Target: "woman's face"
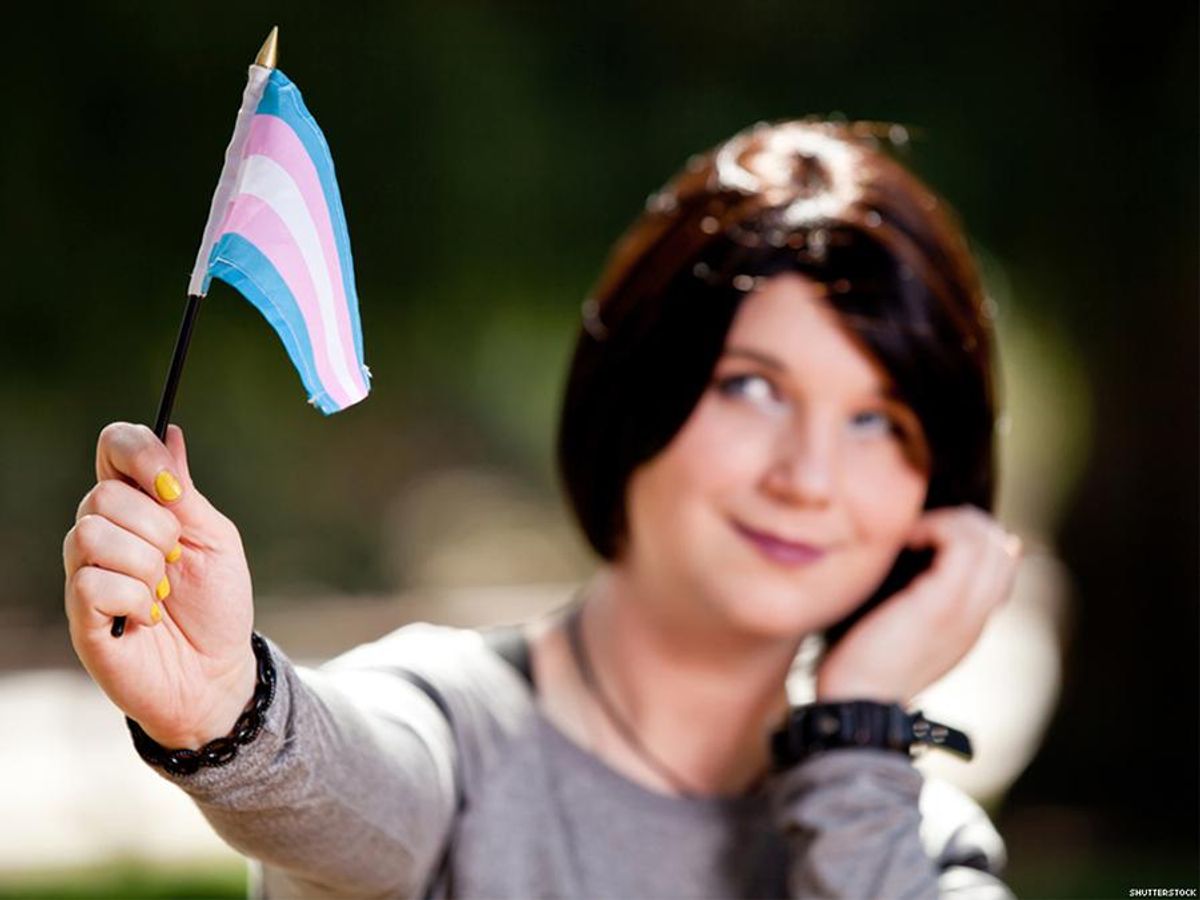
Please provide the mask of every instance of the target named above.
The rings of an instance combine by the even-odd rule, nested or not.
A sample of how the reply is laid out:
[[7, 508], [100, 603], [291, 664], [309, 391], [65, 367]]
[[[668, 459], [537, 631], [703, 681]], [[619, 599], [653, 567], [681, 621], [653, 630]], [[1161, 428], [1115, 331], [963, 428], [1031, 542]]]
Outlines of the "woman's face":
[[[731, 326], [710, 384], [683, 427], [663, 451], [633, 471], [628, 486], [628, 564], [653, 587], [649, 601], [681, 606], [673, 612], [692, 617], [699, 603], [720, 626], [759, 636], [796, 637], [838, 621], [874, 591], [891, 568], [922, 508], [928, 484], [927, 449], [918, 419], [908, 406], [887, 395], [890, 377], [845, 331], [823, 298], [823, 288], [803, 275], [789, 273], [772, 278], [744, 299]], [[821, 551], [810, 558], [800, 543]]]

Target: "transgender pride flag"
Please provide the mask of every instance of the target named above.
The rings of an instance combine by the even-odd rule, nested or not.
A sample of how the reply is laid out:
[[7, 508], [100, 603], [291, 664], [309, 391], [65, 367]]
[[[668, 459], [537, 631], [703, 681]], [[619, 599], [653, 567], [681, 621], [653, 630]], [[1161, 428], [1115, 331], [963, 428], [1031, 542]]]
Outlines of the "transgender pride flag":
[[233, 286], [262, 313], [279, 335], [309, 394], [309, 402], [326, 414], [338, 412], [368, 395], [370, 374], [363, 360], [362, 336], [347, 227], [328, 145], [295, 86], [279, 69], [255, 64], [250, 73], [189, 285], [189, 295], [203, 298], [213, 277]]

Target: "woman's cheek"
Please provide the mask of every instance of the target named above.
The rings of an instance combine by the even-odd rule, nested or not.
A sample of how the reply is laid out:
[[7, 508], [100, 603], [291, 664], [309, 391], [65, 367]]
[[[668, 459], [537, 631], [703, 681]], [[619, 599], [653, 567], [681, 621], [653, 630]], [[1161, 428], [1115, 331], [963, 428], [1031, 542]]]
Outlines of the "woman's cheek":
[[691, 476], [695, 483], [713, 487], [727, 487], [738, 489], [757, 483], [758, 478], [770, 463], [772, 448], [776, 442], [780, 424], [759, 412], [731, 406], [713, 399], [700, 404], [696, 414], [681, 434], [680, 451], [692, 471]]
[[899, 549], [880, 542], [880, 544], [863, 546], [846, 557], [843, 575], [839, 580], [843, 588], [846, 607], [837, 618], [849, 613], [874, 592], [882, 582], [894, 564]]
[[860, 451], [858, 459], [851, 458], [845, 482], [845, 494], [848, 512], [853, 522], [858, 540], [871, 544], [896, 545], [898, 551], [922, 511], [927, 482], [924, 476], [898, 460], [886, 459], [871, 459], [868, 453]]
[[729, 537], [723, 519], [744, 503], [744, 494], [754, 486], [761, 449], [754, 430], [731, 429], [728, 415], [715, 404], [702, 404], [668, 446], [655, 457], [638, 467], [631, 475], [627, 497], [631, 519], [631, 528], [638, 531], [642, 549], [662, 560], [710, 554]]

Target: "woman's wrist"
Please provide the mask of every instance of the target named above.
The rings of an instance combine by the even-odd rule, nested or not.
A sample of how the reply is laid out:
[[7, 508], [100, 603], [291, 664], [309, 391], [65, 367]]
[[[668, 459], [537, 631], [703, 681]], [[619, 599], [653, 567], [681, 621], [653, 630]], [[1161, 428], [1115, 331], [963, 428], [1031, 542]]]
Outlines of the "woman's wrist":
[[252, 703], [257, 682], [257, 661], [252, 651], [245, 662], [224, 682], [228, 686], [214, 685], [221, 696], [216, 711], [203, 722], [191, 724], [186, 730], [175, 730], [171, 731], [148, 728], [139, 723], [148, 736], [163, 747], [186, 749], [198, 749], [210, 741], [228, 734], [233, 728], [238, 718]]
[[[224, 710], [212, 720], [213, 724], [172, 736], [161, 732], [149, 733], [138, 723], [126, 716], [126, 721], [138, 753], [145, 761], [161, 767], [174, 774], [189, 774], [201, 767], [223, 765], [236, 756], [238, 747], [251, 742], [259, 734], [275, 693], [276, 673], [266, 641], [258, 633], [251, 636], [252, 653], [249, 670], [244, 667], [232, 678], [235, 685], [227, 693], [240, 703], [234, 712]], [[249, 702], [240, 702], [248, 696]]]
[[903, 706], [907, 705], [908, 699], [906, 692], [894, 685], [889, 687], [876, 684], [852, 673], [844, 674], [826, 668], [817, 672], [813, 698], [819, 702], [842, 702], [855, 700], [870, 699], [883, 704], [897, 703]]

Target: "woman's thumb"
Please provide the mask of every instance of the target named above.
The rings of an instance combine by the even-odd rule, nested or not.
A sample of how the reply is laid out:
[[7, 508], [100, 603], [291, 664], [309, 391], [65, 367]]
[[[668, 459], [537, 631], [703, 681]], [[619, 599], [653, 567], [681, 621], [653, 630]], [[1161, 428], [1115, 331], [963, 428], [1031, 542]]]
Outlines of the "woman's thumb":
[[168, 501], [171, 509], [185, 526], [200, 526], [210, 522], [212, 515], [217, 512], [209, 501], [196, 487], [190, 474], [186, 446], [182, 429], [172, 423], [168, 428], [164, 443], [171, 457], [182, 488], [182, 496], [172, 502]]
[[174, 424], [168, 424], [165, 444], [175, 461], [179, 473], [186, 481], [190, 488], [192, 484], [187, 458], [186, 445], [181, 427]]

